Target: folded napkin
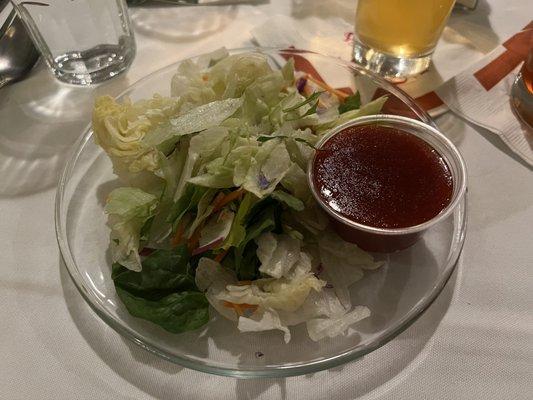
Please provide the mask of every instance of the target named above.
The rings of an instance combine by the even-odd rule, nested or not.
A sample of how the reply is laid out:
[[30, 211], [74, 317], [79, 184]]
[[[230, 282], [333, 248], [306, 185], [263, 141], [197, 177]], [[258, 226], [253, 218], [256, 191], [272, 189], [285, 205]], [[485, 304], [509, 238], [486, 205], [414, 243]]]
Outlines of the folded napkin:
[[514, 35], [482, 59], [445, 83], [436, 90], [437, 94], [452, 111], [466, 120], [482, 127], [498, 135], [510, 149], [533, 167], [533, 133], [529, 127], [519, 121], [517, 115], [513, 112], [510, 99], [511, 88], [516, 76], [533, 45], [533, 20], [525, 29]]

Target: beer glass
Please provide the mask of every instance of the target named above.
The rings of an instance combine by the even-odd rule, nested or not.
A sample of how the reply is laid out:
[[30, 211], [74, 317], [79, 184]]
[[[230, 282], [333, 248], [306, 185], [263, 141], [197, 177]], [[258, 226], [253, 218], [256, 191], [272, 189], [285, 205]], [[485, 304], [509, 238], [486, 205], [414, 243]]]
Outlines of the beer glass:
[[354, 60], [367, 68], [388, 78], [402, 79], [421, 73], [429, 67], [432, 54], [456, 0], [359, 0], [357, 5], [355, 27]]

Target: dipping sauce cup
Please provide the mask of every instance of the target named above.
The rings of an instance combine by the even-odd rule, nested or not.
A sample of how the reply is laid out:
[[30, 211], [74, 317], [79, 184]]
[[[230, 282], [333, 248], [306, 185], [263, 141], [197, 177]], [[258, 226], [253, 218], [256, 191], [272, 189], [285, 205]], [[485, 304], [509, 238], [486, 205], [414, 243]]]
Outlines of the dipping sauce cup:
[[404, 249], [414, 244], [426, 230], [447, 218], [459, 203], [466, 191], [466, 170], [464, 161], [454, 144], [434, 127], [414, 119], [391, 115], [375, 115], [354, 119], [331, 130], [317, 144], [315, 153], [308, 165], [308, 179], [311, 190], [316, 200], [327, 213], [334, 229], [344, 240], [354, 243], [364, 250], [376, 252], [392, 252]]

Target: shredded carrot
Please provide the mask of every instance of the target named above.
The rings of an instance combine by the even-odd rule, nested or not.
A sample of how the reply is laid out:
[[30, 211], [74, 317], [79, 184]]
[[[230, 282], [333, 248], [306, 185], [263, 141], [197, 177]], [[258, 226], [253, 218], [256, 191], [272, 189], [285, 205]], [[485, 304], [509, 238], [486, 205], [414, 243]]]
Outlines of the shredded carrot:
[[224, 301], [223, 303], [224, 307], [231, 308], [240, 316], [243, 316], [247, 310], [251, 310], [251, 313], [255, 312], [258, 307], [257, 305], [253, 305], [244, 303], [240, 304], [234, 303], [228, 301]]
[[324, 104], [324, 103], [319, 97], [318, 102], [318, 106], [325, 109], [326, 108], [328, 108], [326, 104]]
[[182, 241], [183, 235], [185, 228], [185, 224], [182, 223], [184, 222], [180, 222], [174, 235], [171, 240], [171, 245], [174, 247], [179, 245]]
[[343, 92], [333, 88], [325, 83], [321, 82], [309, 75], [307, 75], [307, 79], [313, 82], [317, 85], [334, 95], [338, 97], [340, 100], [344, 101], [349, 95]]
[[244, 189], [240, 188], [226, 195], [224, 195], [218, 200], [218, 202], [216, 198], [214, 203], [213, 201], [213, 208], [214, 206], [213, 212], [216, 212], [223, 208], [225, 205], [236, 199], [241, 197], [243, 195]]
[[[243, 195], [244, 189], [240, 188], [226, 195], [221, 192], [219, 192], [215, 198], [212, 203], [213, 209], [212, 213], [216, 212], [223, 208], [228, 203], [238, 198]], [[190, 237], [188, 241], [188, 245], [189, 251], [192, 251], [198, 247], [200, 237], [203, 224], [200, 224], [193, 233]]]
[[219, 192], [215, 197], [212, 203], [213, 209], [215, 209], [221, 201], [225, 198], [225, 194], [223, 192]]
[[240, 286], [249, 285], [253, 282], [250, 280], [241, 280], [243, 281], [238, 281], [237, 285]]
[[229, 251], [229, 249], [228, 249], [219, 253], [215, 256], [214, 261], [221, 263], [222, 261]]

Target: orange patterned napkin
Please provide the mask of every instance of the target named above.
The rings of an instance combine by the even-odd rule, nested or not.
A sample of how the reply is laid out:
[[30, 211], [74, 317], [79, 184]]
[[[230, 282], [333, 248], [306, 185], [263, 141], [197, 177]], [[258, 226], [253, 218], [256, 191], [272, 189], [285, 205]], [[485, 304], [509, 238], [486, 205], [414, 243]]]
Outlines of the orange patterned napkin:
[[511, 87], [521, 66], [526, 59], [533, 44], [533, 20], [522, 30], [503, 43], [481, 60], [464, 71], [446, 82], [436, 90], [438, 95], [453, 112], [472, 123], [480, 126], [500, 136], [507, 146], [529, 164], [533, 166], [533, 131], [520, 121], [512, 109], [510, 98]]

